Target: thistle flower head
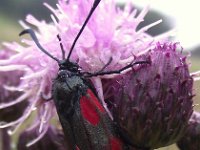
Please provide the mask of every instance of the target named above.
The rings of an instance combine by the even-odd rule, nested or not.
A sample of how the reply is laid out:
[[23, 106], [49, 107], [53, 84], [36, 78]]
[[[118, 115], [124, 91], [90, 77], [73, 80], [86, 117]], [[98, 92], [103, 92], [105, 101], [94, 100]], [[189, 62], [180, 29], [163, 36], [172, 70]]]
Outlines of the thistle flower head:
[[[117, 70], [134, 61], [136, 55], [147, 52], [150, 47], [154, 45], [154, 41], [157, 37], [152, 37], [145, 33], [149, 28], [161, 22], [160, 20], [138, 30], [135, 30], [143, 20], [149, 8], [145, 7], [138, 15], [136, 9], [133, 9], [131, 3], [126, 4], [123, 10], [119, 8], [113, 0], [103, 0], [95, 11], [78, 41], [70, 58], [70, 60], [78, 63], [83, 71], [96, 72], [103, 68], [112, 57], [112, 61], [105, 70]], [[12, 88], [13, 91], [22, 91], [19, 97], [15, 99], [15, 103], [9, 103], [5, 105], [0, 104], [1, 109], [11, 106], [24, 100], [28, 101], [29, 105], [19, 119], [9, 123], [1, 123], [0, 128], [9, 127], [14, 127], [10, 133], [14, 133], [20, 126], [31, 114], [35, 110], [37, 110], [37, 121], [33, 122], [32, 125], [35, 129], [39, 129], [39, 136], [28, 145], [30, 145], [42, 138], [47, 131], [49, 124], [49, 120], [55, 115], [55, 108], [53, 102], [45, 103], [44, 98], [51, 97], [51, 91], [52, 79], [54, 79], [58, 71], [58, 66], [56, 62], [40, 51], [32, 40], [26, 39], [22, 39], [23, 45], [15, 42], [13, 43], [4, 43], [5, 47], [14, 53], [8, 58], [0, 61], [0, 72], [15, 71], [22, 71], [23, 73], [20, 79], [20, 84]], [[81, 0], [71, 1], [59, 0], [58, 3], [57, 8], [55, 9], [45, 3], [45, 6], [49, 8], [53, 13], [52, 17], [53, 23], [47, 23], [44, 21], [39, 21], [31, 15], [26, 16], [26, 22], [37, 28], [36, 34], [41, 44], [50, 54], [59, 59], [62, 59], [62, 54], [60, 48], [60, 44], [57, 38], [58, 33], [60, 35], [66, 55], [67, 55], [76, 35], [80, 29], [91, 7], [93, 0], [89, 0], [85, 1]], [[102, 101], [104, 99], [102, 89], [102, 85], [100, 77], [95, 77], [93, 80], [94, 85], [98, 92], [99, 97]], [[30, 28], [26, 23], [20, 22], [24, 28]]]
[[177, 142], [177, 146], [181, 149], [179, 150], [199, 150], [200, 148], [200, 141], [199, 143], [200, 139], [200, 113], [198, 112], [193, 112], [193, 113], [189, 121], [189, 125], [186, 132], [182, 138]]
[[186, 62], [186, 57], [181, 52], [177, 51], [178, 44], [170, 44], [166, 43], [162, 44], [158, 43], [156, 47], [141, 57], [149, 58], [150, 64], [137, 66], [131, 71], [124, 75], [110, 81], [107, 86], [105, 84], [105, 91], [110, 94], [106, 98], [108, 102], [111, 101], [112, 110], [114, 119], [121, 129], [124, 137], [130, 140], [131, 143], [140, 147], [153, 149], [169, 145], [178, 140], [183, 134], [188, 124], [187, 123], [193, 111], [192, 102], [192, 92], [193, 80], [189, 73], [188, 66]]

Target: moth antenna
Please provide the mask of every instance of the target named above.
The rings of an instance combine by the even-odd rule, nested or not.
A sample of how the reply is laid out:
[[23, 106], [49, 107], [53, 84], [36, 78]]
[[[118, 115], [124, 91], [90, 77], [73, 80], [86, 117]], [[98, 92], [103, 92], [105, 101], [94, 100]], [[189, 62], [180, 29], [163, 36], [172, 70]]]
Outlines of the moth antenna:
[[26, 29], [24, 30], [18, 35], [21, 36], [25, 34], [29, 34], [30, 35], [32, 39], [40, 50], [53, 59], [59, 63], [60, 63], [60, 60], [53, 56], [43, 48], [39, 42], [38, 38], [37, 37], [32, 29]]
[[67, 57], [68, 62], [69, 60], [69, 59], [73, 50], [76, 43], [84, 29], [90, 18], [96, 8], [100, 2], [102, 0], [95, 0], [91, 9], [84, 23], [81, 28], [74, 41], [70, 49], [69, 53]]
[[57, 37], [60, 43], [60, 46], [62, 54], [62, 58], [64, 61], [65, 57], [65, 52], [61, 39], [60, 35], [57, 35]]

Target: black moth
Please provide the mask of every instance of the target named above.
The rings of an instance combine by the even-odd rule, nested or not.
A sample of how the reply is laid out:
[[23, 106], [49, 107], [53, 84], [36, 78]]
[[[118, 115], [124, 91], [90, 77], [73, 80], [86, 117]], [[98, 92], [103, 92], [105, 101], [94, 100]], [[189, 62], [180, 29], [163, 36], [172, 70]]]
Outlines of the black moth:
[[[135, 62], [128, 65], [119, 70], [105, 72], [104, 70], [110, 63], [112, 59], [98, 72], [94, 73], [85, 72], [81, 71], [80, 66], [75, 62], [70, 61], [70, 57], [77, 41], [85, 27], [96, 7], [97, 7], [101, 0], [95, 0], [91, 9], [82, 27], [76, 37], [72, 45], [68, 55], [65, 60], [65, 54], [62, 43], [60, 43], [61, 48], [63, 56], [62, 61], [52, 55], [42, 47], [32, 29], [27, 29], [21, 32], [20, 36], [24, 34], [30, 34], [33, 40], [39, 49], [58, 63], [59, 67], [59, 71], [56, 79], [54, 79], [52, 87], [52, 97], [54, 101], [57, 111], [68, 145], [66, 149], [71, 150], [121, 150], [127, 148], [118, 137], [116, 132], [112, 121], [103, 107], [99, 100], [95, 90], [90, 80], [90, 77], [108, 74], [118, 74], [123, 71], [131, 67], [136, 64], [148, 63], [145, 61]], [[61, 41], [60, 37], [57, 38]]]

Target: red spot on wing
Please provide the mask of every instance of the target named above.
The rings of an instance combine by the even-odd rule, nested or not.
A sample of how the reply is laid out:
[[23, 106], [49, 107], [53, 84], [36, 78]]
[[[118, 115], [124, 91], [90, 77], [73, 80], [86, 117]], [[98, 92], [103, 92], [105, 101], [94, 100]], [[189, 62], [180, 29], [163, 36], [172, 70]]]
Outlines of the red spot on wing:
[[97, 98], [94, 94], [89, 88], [87, 91], [87, 92], [86, 96], [81, 97], [80, 102], [80, 104], [81, 112], [84, 118], [91, 123], [91, 124], [96, 126], [99, 123], [100, 119], [99, 113], [101, 112], [105, 112], [104, 108], [103, 107], [100, 103]]
[[122, 150], [122, 143], [120, 139], [114, 137], [110, 140], [111, 144], [111, 150]]
[[76, 150], [80, 150], [78, 146], [76, 146]]

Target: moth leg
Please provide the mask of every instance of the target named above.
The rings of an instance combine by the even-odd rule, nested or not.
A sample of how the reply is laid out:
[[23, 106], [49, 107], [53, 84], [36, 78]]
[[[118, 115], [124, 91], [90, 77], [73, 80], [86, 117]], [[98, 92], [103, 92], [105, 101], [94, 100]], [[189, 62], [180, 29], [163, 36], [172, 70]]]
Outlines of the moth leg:
[[[136, 61], [138, 62], [133, 62], [122, 68], [118, 70], [108, 71], [102, 72], [104, 71], [100, 72], [100, 71], [93, 73], [84, 72], [84, 77], [88, 77], [89, 79], [89, 77], [100, 76], [114, 74], [119, 74], [127, 69], [128, 69], [134, 66], [134, 65], [141, 64], [150, 64], [150, 62], [148, 61]], [[105, 68], [104, 66], [103, 68]]]
[[109, 60], [106, 64], [105, 64], [103, 68], [99, 71], [97, 72], [103, 72], [106, 67], [110, 65], [113, 59], [112, 58], [111, 56]]
[[[111, 56], [109, 60], [105, 65], [104, 65], [102, 69], [97, 72], [99, 73], [104, 71], [106, 67], [110, 65], [113, 59], [112, 58]], [[93, 73], [87, 72], [83, 72], [81, 73], [86, 75], [86, 76], [95, 74]]]

